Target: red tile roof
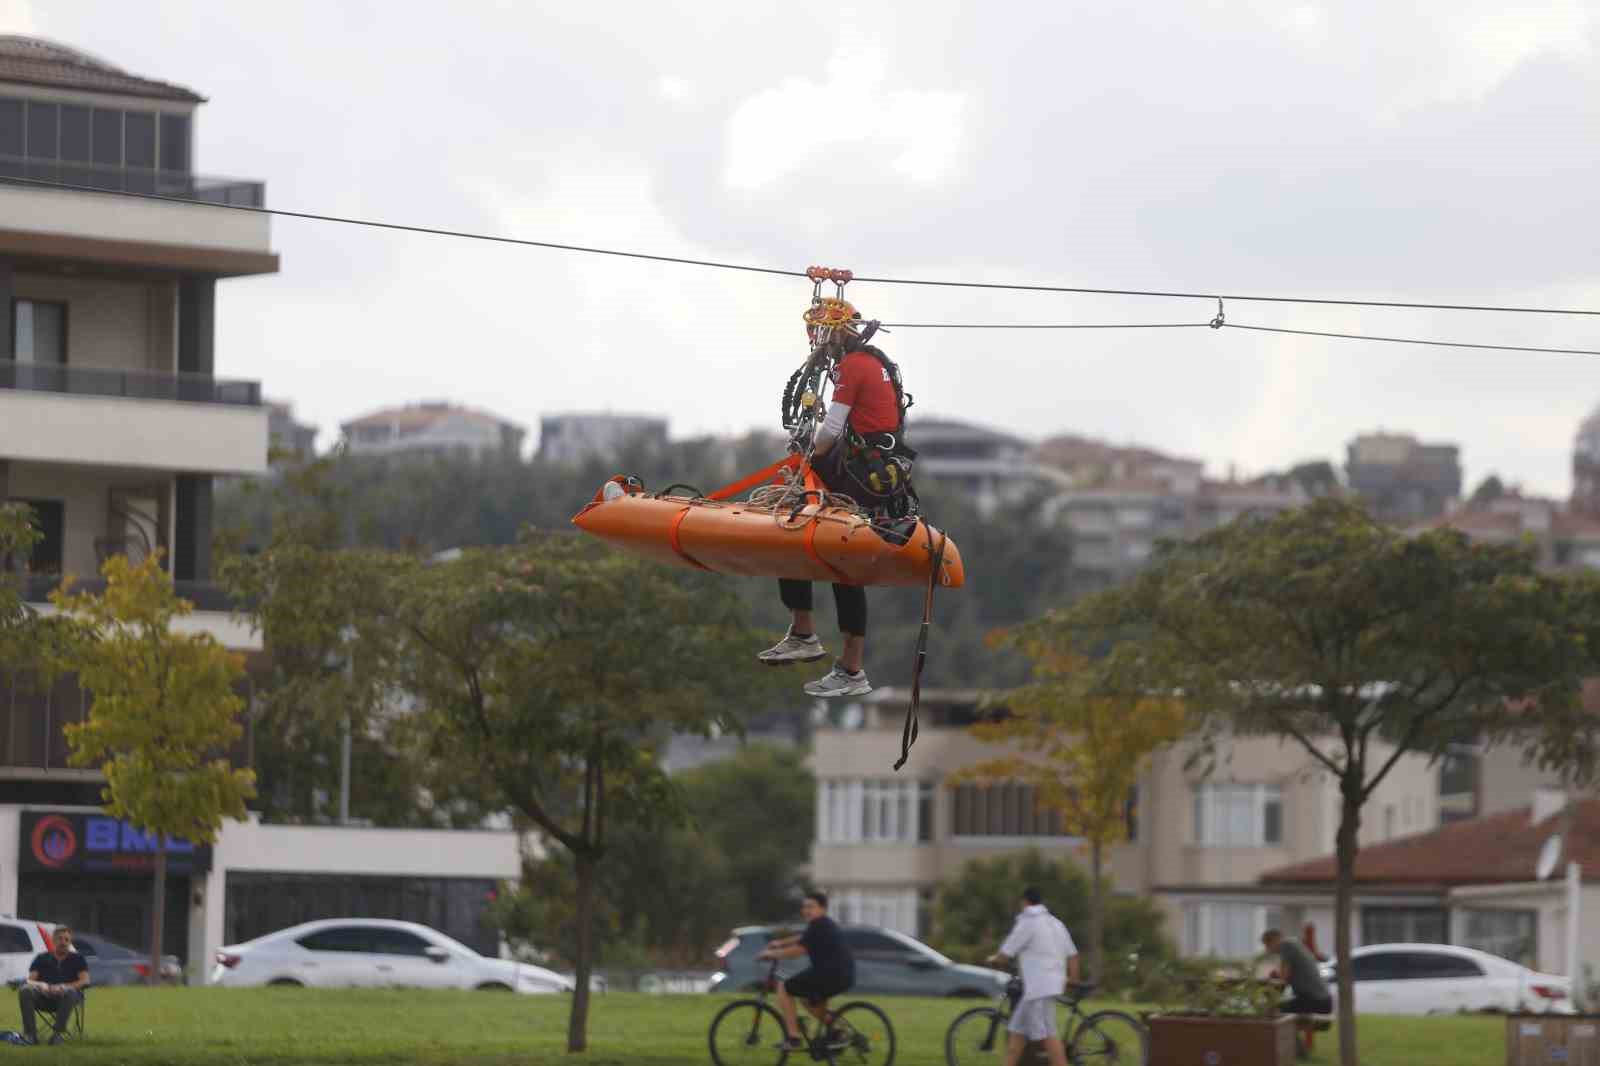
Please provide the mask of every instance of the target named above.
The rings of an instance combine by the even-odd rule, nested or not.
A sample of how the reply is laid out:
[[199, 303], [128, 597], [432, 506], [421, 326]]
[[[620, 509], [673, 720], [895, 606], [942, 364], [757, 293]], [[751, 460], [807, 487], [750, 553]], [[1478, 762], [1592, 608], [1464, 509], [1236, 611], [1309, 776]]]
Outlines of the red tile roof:
[[[1357, 857], [1355, 883], [1365, 885], [1456, 885], [1529, 882], [1535, 880], [1537, 860], [1544, 841], [1554, 832], [1567, 832], [1564, 813], [1534, 824], [1528, 807], [1443, 826], [1437, 830], [1362, 848]], [[1576, 859], [1591, 876], [1600, 876], [1600, 799], [1585, 799], [1576, 803], [1573, 829], [1564, 856]], [[1336, 873], [1335, 858], [1325, 857], [1265, 872], [1260, 879], [1263, 884], [1332, 883]]]
[[19, 83], [94, 92], [199, 103], [205, 98], [185, 87], [132, 75], [103, 61], [71, 48], [38, 38], [16, 35], [0, 35], [0, 82]]

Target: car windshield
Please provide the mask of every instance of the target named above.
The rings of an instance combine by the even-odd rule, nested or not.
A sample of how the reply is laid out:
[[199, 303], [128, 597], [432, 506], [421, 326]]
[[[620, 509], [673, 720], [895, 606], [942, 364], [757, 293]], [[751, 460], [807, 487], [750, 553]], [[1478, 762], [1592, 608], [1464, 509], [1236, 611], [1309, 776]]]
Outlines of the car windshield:
[[889, 930], [884, 931], [892, 937], [911, 947], [918, 952], [934, 960], [942, 966], [950, 966], [955, 964], [950, 959], [930, 947], [911, 937]]

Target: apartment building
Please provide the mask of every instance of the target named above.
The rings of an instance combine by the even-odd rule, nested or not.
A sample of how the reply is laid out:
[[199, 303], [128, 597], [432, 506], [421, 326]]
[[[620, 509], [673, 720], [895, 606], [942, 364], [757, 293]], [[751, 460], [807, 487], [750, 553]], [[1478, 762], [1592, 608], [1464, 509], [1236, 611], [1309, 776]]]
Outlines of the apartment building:
[[1114, 586], [1134, 575], [1149, 562], [1159, 541], [1189, 539], [1222, 527], [1247, 514], [1272, 515], [1304, 505], [1310, 499], [1296, 481], [1221, 481], [1204, 478], [1199, 461], [1169, 460], [1144, 466], [1135, 476], [1115, 477], [1070, 488], [1050, 501], [1051, 514], [1070, 528], [1073, 535], [1072, 570], [1076, 586], [1090, 591]]
[[424, 402], [400, 407], [383, 408], [341, 424], [342, 442], [348, 453], [354, 455], [440, 455], [463, 454], [478, 458], [520, 455], [526, 431], [523, 427], [489, 413], [444, 402]]
[[[264, 183], [206, 178], [192, 172], [200, 95], [186, 88], [134, 75], [70, 47], [26, 37], [0, 36], [0, 500], [28, 504], [42, 536], [27, 559], [6, 560], [31, 609], [49, 612], [48, 594], [69, 574], [93, 591], [102, 562], [115, 554], [140, 559], [158, 550], [179, 592], [198, 608], [180, 623], [260, 662], [261, 636], [233, 615], [233, 604], [212, 581], [212, 491], [216, 478], [267, 473], [269, 418], [259, 383], [221, 377], [215, 330], [218, 284], [279, 270], [266, 214], [219, 210], [212, 203], [263, 205]], [[228, 823], [215, 847], [157, 840], [100, 810], [101, 776], [69, 765], [63, 728], [88, 714], [88, 698], [69, 676], [48, 687], [0, 668], [0, 912], [70, 923], [137, 947], [147, 943], [151, 903], [148, 875], [158, 847], [170, 855], [164, 950], [186, 958], [194, 980], [220, 945], [268, 931], [266, 924], [345, 914], [418, 918], [493, 950], [479, 919], [489, 891], [519, 871], [519, 842], [515, 833], [452, 834]], [[231, 755], [239, 763], [252, 761], [248, 733]]]
[[[967, 862], [1030, 848], [1087, 866], [1087, 846], [1049, 813], [1036, 811], [1029, 788], [1013, 784], [987, 786], [948, 780], [953, 774], [1005, 750], [979, 742], [967, 729], [978, 718], [978, 692], [924, 690], [920, 737], [905, 768], [895, 774], [906, 693], [888, 687], [840, 710], [831, 724], [815, 732], [812, 765], [818, 784], [812, 877], [830, 893], [840, 920], [879, 924], [914, 935], [927, 934], [936, 886], [957, 875]], [[1258, 881], [1266, 871], [1319, 857], [1332, 848], [1340, 804], [1333, 783], [1303, 749], [1268, 738], [1240, 738], [1223, 748], [1216, 770], [1208, 777], [1184, 766], [1190, 751], [1181, 747], [1159, 753], [1128, 802], [1128, 839], [1112, 848], [1104, 861], [1116, 892], [1156, 897], [1169, 915], [1168, 933], [1189, 954], [1247, 955], [1258, 949], [1256, 939], [1265, 927], [1312, 921], [1331, 939], [1331, 907], [1303, 906], [1287, 892], [1264, 896]], [[1438, 772], [1419, 757], [1403, 757], [1373, 799], [1362, 829], [1362, 842], [1377, 842], [1438, 825]]]
[[558, 464], [573, 465], [592, 460], [615, 461], [624, 448], [631, 446], [665, 447], [668, 437], [668, 420], [661, 416], [592, 412], [554, 414], [541, 417], [537, 456], [541, 461]]
[[1070, 485], [1068, 477], [1055, 467], [1036, 461], [1030, 441], [1002, 431], [952, 419], [908, 418], [907, 439], [917, 451], [916, 475], [958, 489], [986, 516], [1004, 505], [1015, 504], [1033, 494], [1058, 491]]
[[1409, 434], [1377, 433], [1357, 436], [1347, 446], [1346, 476], [1350, 490], [1362, 499], [1381, 522], [1412, 523], [1435, 517], [1453, 506], [1462, 496], [1462, 473], [1459, 447], [1450, 443], [1423, 444]]

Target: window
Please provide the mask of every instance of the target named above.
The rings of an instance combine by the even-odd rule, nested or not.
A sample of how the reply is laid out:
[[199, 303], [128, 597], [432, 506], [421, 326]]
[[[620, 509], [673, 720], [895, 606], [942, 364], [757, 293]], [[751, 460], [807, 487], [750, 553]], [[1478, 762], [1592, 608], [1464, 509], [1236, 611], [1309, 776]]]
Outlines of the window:
[[1185, 937], [1189, 953], [1234, 959], [1253, 957], [1261, 952], [1260, 937], [1274, 920], [1268, 908], [1257, 904], [1237, 902], [1199, 902], [1186, 904], [1184, 909]]
[[90, 120], [91, 108], [81, 105], [62, 105], [60, 112], [60, 158], [65, 161], [82, 163], [90, 160], [91, 151]]
[[[919, 918], [919, 892], [915, 889], [861, 889], [839, 890], [830, 893], [830, 910], [840, 924], [876, 926], [908, 935], [916, 935]], [[846, 930], [845, 936], [855, 951], [858, 936], [881, 936], [874, 932], [863, 930]], [[891, 944], [898, 951], [910, 951], [910, 947], [886, 936], [876, 949], [886, 952]]]
[[[62, 572], [64, 549], [64, 503], [58, 500], [40, 500], [14, 499], [6, 502], [26, 504], [32, 511], [31, 520], [39, 537], [33, 544], [26, 566], [27, 572], [39, 574], [54, 574]], [[8, 564], [0, 569], [8, 569], [15, 565], [11, 560], [0, 560]]]
[[900, 961], [912, 954], [908, 946], [884, 934], [863, 930], [845, 930], [843, 936], [852, 953], [859, 958], [883, 961]]
[[67, 362], [66, 334], [67, 324], [67, 306], [63, 303], [50, 303], [28, 300], [14, 300], [13, 308], [11, 358], [21, 363], [61, 365]]
[[368, 952], [372, 950], [372, 930], [357, 926], [341, 926], [324, 929], [298, 938], [297, 943], [311, 951], [334, 952]]
[[93, 162], [98, 166], [120, 168], [123, 162], [122, 135], [123, 111], [112, 109], [94, 108], [91, 120]]
[[32, 944], [26, 930], [13, 926], [0, 926], [0, 953], [33, 953]]
[[131, 111], [124, 114], [124, 155], [126, 167], [152, 170], [156, 164], [156, 117], [152, 113]]
[[368, 930], [371, 938], [371, 951], [382, 954], [410, 956], [424, 956], [431, 943], [419, 936], [406, 930], [386, 928], [375, 928]]
[[1439, 979], [1476, 978], [1484, 976], [1483, 968], [1471, 959], [1446, 953], [1414, 952], [1409, 955], [1405, 963], [1415, 979]]
[[164, 171], [189, 171], [190, 119], [185, 115], [163, 114], [160, 118], [160, 169]]
[[1126, 840], [1133, 842], [1138, 841], [1139, 789], [1137, 784], [1130, 788], [1124, 812]]
[[1031, 786], [1009, 783], [998, 785], [962, 785], [952, 789], [953, 835], [957, 837], [1038, 837], [1066, 835], [1059, 812], [1038, 808], [1034, 790]]
[[1461, 945], [1490, 953], [1532, 968], [1537, 968], [1537, 916], [1535, 911], [1512, 909], [1474, 909], [1465, 911], [1465, 923]]
[[1197, 845], [1212, 847], [1250, 847], [1281, 845], [1283, 816], [1281, 789], [1274, 785], [1204, 784], [1196, 787], [1193, 800], [1194, 840]]
[[1377, 952], [1356, 957], [1352, 963], [1352, 977], [1354, 981], [1394, 980], [1407, 979], [1410, 969], [1404, 964], [1404, 954], [1396, 952]]
[[37, 159], [52, 160], [57, 159], [58, 125], [58, 104], [28, 101], [26, 105], [26, 134], [27, 156]]
[[1362, 942], [1366, 944], [1405, 943], [1448, 943], [1446, 913], [1443, 908], [1405, 907], [1363, 907], [1361, 911]]
[[0, 99], [0, 155], [11, 157], [21, 157], [25, 155], [24, 142], [24, 109], [22, 100], [12, 99]]
[[932, 785], [912, 780], [878, 779], [825, 779], [819, 782], [817, 797], [817, 835], [819, 843], [830, 844], [892, 842], [927, 842], [931, 840], [930, 824]]

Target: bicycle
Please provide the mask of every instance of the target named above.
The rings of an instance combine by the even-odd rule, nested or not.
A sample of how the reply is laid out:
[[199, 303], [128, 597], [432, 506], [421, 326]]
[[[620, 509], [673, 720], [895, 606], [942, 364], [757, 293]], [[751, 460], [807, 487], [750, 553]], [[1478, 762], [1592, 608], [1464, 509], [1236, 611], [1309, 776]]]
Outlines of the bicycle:
[[830, 1012], [828, 1024], [811, 1032], [806, 1012], [800, 1010], [798, 1020], [805, 1047], [791, 1051], [784, 1046], [786, 1035], [780, 1012], [766, 1002], [768, 994], [776, 990], [778, 962], [774, 960], [754, 999], [740, 999], [726, 1005], [714, 1017], [707, 1036], [712, 1060], [717, 1066], [741, 1066], [758, 1063], [784, 1064], [790, 1055], [808, 1054], [813, 1061], [826, 1062], [831, 1066], [893, 1066], [897, 1042], [892, 1025], [880, 1008], [863, 1001], [851, 1001]]
[[[1070, 1066], [1144, 1066], [1148, 1055], [1148, 1037], [1144, 1026], [1130, 1014], [1114, 1010], [1104, 1010], [1085, 1015], [1079, 1002], [1094, 989], [1094, 983], [1071, 984], [1065, 994], [1054, 998], [1059, 1007], [1058, 1028]], [[969, 1066], [974, 1063], [990, 1063], [1003, 1059], [1009, 1035], [1005, 1027], [1022, 996], [1022, 980], [1014, 976], [992, 1006], [969, 1009], [955, 1018], [946, 1032], [945, 1055], [948, 1066]]]

